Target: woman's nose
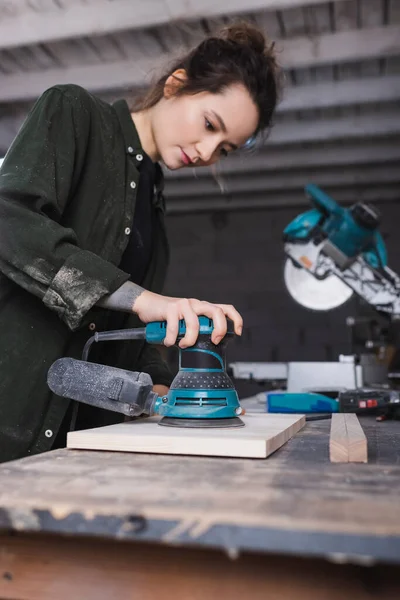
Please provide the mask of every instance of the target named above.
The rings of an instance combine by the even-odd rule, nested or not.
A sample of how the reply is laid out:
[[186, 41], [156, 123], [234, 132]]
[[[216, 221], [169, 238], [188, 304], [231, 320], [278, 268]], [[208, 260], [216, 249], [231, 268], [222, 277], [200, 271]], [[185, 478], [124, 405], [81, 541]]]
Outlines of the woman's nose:
[[210, 161], [213, 157], [216, 151], [218, 144], [215, 140], [204, 140], [198, 144], [196, 150], [199, 157], [202, 162], [206, 163]]

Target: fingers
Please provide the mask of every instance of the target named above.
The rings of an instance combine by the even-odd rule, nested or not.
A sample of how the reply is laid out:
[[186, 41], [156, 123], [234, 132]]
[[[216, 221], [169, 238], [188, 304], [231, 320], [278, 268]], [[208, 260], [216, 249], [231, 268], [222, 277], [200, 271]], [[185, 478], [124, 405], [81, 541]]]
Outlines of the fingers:
[[164, 339], [164, 345], [168, 347], [173, 345], [176, 341], [178, 333], [179, 327], [179, 309], [177, 303], [172, 303], [168, 308], [166, 318], [167, 326], [166, 331], [166, 335]]
[[197, 315], [203, 315], [212, 319], [214, 327], [212, 333], [211, 340], [214, 344], [218, 344], [226, 334], [227, 330], [227, 324], [225, 314], [223, 310], [220, 306], [204, 301], [192, 300], [192, 305]]
[[234, 330], [237, 335], [241, 336], [243, 328], [243, 319], [239, 312], [235, 308], [233, 305], [217, 304], [223, 310], [224, 314], [234, 322]]
[[190, 347], [194, 345], [199, 335], [199, 324], [198, 317], [203, 315], [213, 320], [213, 329], [211, 340], [216, 345], [221, 341], [226, 334], [227, 330], [227, 324], [226, 317], [230, 318], [234, 323], [234, 330], [237, 335], [241, 335], [243, 326], [243, 319], [237, 310], [231, 305], [219, 305], [195, 299], [174, 299], [169, 305], [166, 318], [167, 324], [166, 335], [164, 341], [164, 346], [172, 346], [176, 341], [179, 330], [179, 320], [184, 319], [186, 326], [186, 333], [178, 345], [182, 348]]
[[194, 345], [198, 337], [199, 331], [199, 323], [198, 316], [193, 307], [190, 300], [186, 300], [182, 305], [182, 312], [180, 317], [184, 319], [186, 326], [186, 331], [185, 335], [180, 342], [179, 345], [182, 349]]
[[182, 348], [191, 346], [196, 342], [199, 331], [199, 324], [198, 317], [191, 305], [191, 301], [187, 299], [179, 299], [179, 300], [172, 302], [168, 308], [167, 315], [167, 323], [166, 336], [164, 340], [164, 346], [172, 346], [176, 341], [179, 330], [179, 320], [184, 318], [186, 327], [186, 333], [178, 345]]

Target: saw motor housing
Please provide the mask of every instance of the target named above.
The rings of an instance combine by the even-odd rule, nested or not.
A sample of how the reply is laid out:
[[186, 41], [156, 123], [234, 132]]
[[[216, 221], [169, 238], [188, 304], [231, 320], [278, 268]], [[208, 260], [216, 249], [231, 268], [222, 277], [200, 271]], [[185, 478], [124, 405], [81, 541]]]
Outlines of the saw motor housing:
[[394, 317], [400, 314], [400, 279], [387, 265], [387, 254], [385, 244], [379, 231], [380, 214], [373, 206], [360, 202], [348, 208], [342, 207], [318, 187], [310, 183], [305, 189], [313, 204], [314, 208], [296, 217], [284, 230], [285, 253], [288, 258], [285, 268], [285, 282], [289, 291], [296, 301], [309, 308], [317, 310], [329, 310], [343, 304], [355, 293], [377, 309]]

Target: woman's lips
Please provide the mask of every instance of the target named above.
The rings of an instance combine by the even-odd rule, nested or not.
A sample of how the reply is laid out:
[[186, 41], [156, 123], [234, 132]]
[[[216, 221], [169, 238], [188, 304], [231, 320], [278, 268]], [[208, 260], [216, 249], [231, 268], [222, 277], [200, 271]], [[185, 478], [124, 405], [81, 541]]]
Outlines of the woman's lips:
[[186, 165], [188, 165], [192, 163], [192, 162], [188, 155], [181, 149], [181, 154], [183, 163]]

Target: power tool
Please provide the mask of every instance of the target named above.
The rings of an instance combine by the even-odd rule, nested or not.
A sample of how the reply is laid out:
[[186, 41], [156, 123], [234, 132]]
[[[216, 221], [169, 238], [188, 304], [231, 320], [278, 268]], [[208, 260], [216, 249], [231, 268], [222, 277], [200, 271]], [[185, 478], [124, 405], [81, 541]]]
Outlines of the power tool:
[[316, 185], [310, 184], [305, 187], [305, 192], [310, 198], [314, 208], [296, 217], [284, 230], [284, 251], [288, 258], [285, 265], [284, 278], [288, 291], [296, 301], [307, 308], [324, 311], [339, 307], [355, 293], [378, 311], [394, 319], [400, 319], [400, 277], [387, 266], [387, 254], [385, 244], [379, 231], [380, 215], [376, 208], [368, 204], [359, 202], [348, 208], [342, 207]]
[[[57, 360], [49, 369], [47, 382], [51, 390], [60, 396], [123, 414], [130, 417], [159, 415], [163, 417], [158, 423], [163, 426], [201, 428], [220, 427], [241, 427], [245, 424], [238, 416], [244, 412], [240, 405], [237, 393], [231, 380], [226, 373], [225, 352], [227, 342], [234, 336], [233, 322], [227, 318], [227, 334], [217, 346], [212, 342], [213, 322], [208, 317], [199, 316], [199, 334], [195, 345], [184, 349], [179, 348], [179, 370], [171, 385], [169, 392], [166, 396], [161, 397], [152, 391], [153, 384], [150, 376], [145, 373], [134, 372], [87, 361], [91, 345], [95, 342], [118, 340], [144, 339], [149, 343], [162, 344], [166, 334], [167, 323], [163, 321], [149, 323], [142, 328], [100, 332], [94, 334], [86, 343], [81, 360], [66, 357]], [[180, 320], [177, 343], [183, 338], [186, 332], [185, 321]]]
[[400, 414], [400, 395], [398, 391], [385, 389], [361, 389], [342, 390], [331, 397], [325, 391], [302, 393], [270, 392], [265, 394], [266, 407], [267, 413], [335, 413], [341, 412], [363, 414], [376, 414], [391, 418], [398, 418]]
[[[306, 194], [310, 198], [313, 208], [297, 216], [284, 230], [283, 237], [286, 260], [284, 268], [284, 278], [287, 289], [296, 302], [309, 309], [323, 311], [334, 309], [347, 301], [355, 294], [376, 310], [387, 321], [400, 321], [400, 277], [387, 266], [387, 254], [385, 244], [379, 231], [380, 215], [377, 209], [369, 204], [358, 202], [349, 207], [343, 207], [316, 185], [310, 184], [305, 187]], [[236, 377], [262, 381], [287, 380], [287, 390], [266, 392], [260, 395], [268, 412], [315, 413], [384, 411], [391, 415], [400, 415], [398, 393], [387, 389], [371, 389], [371, 381], [364, 381], [364, 368], [356, 363], [355, 357], [347, 357], [353, 359], [353, 364], [346, 360], [335, 362], [296, 362], [285, 364], [263, 363], [234, 363], [230, 365]]]
[[[347, 208], [341, 206], [316, 185], [310, 184], [304, 189], [315, 208], [298, 216], [284, 229], [284, 249], [287, 256], [284, 272], [284, 278], [288, 291], [297, 302], [310, 309], [325, 311], [338, 307], [348, 300], [354, 293], [390, 321], [398, 322], [400, 318], [400, 277], [388, 267], [386, 246], [378, 229], [380, 224], [380, 214], [374, 206], [359, 202]], [[398, 392], [388, 389], [384, 390], [359, 388], [341, 391], [334, 399], [323, 393], [285, 393], [274, 398], [271, 394], [269, 411], [286, 411], [327, 412], [381, 412], [393, 417], [400, 417]]]

